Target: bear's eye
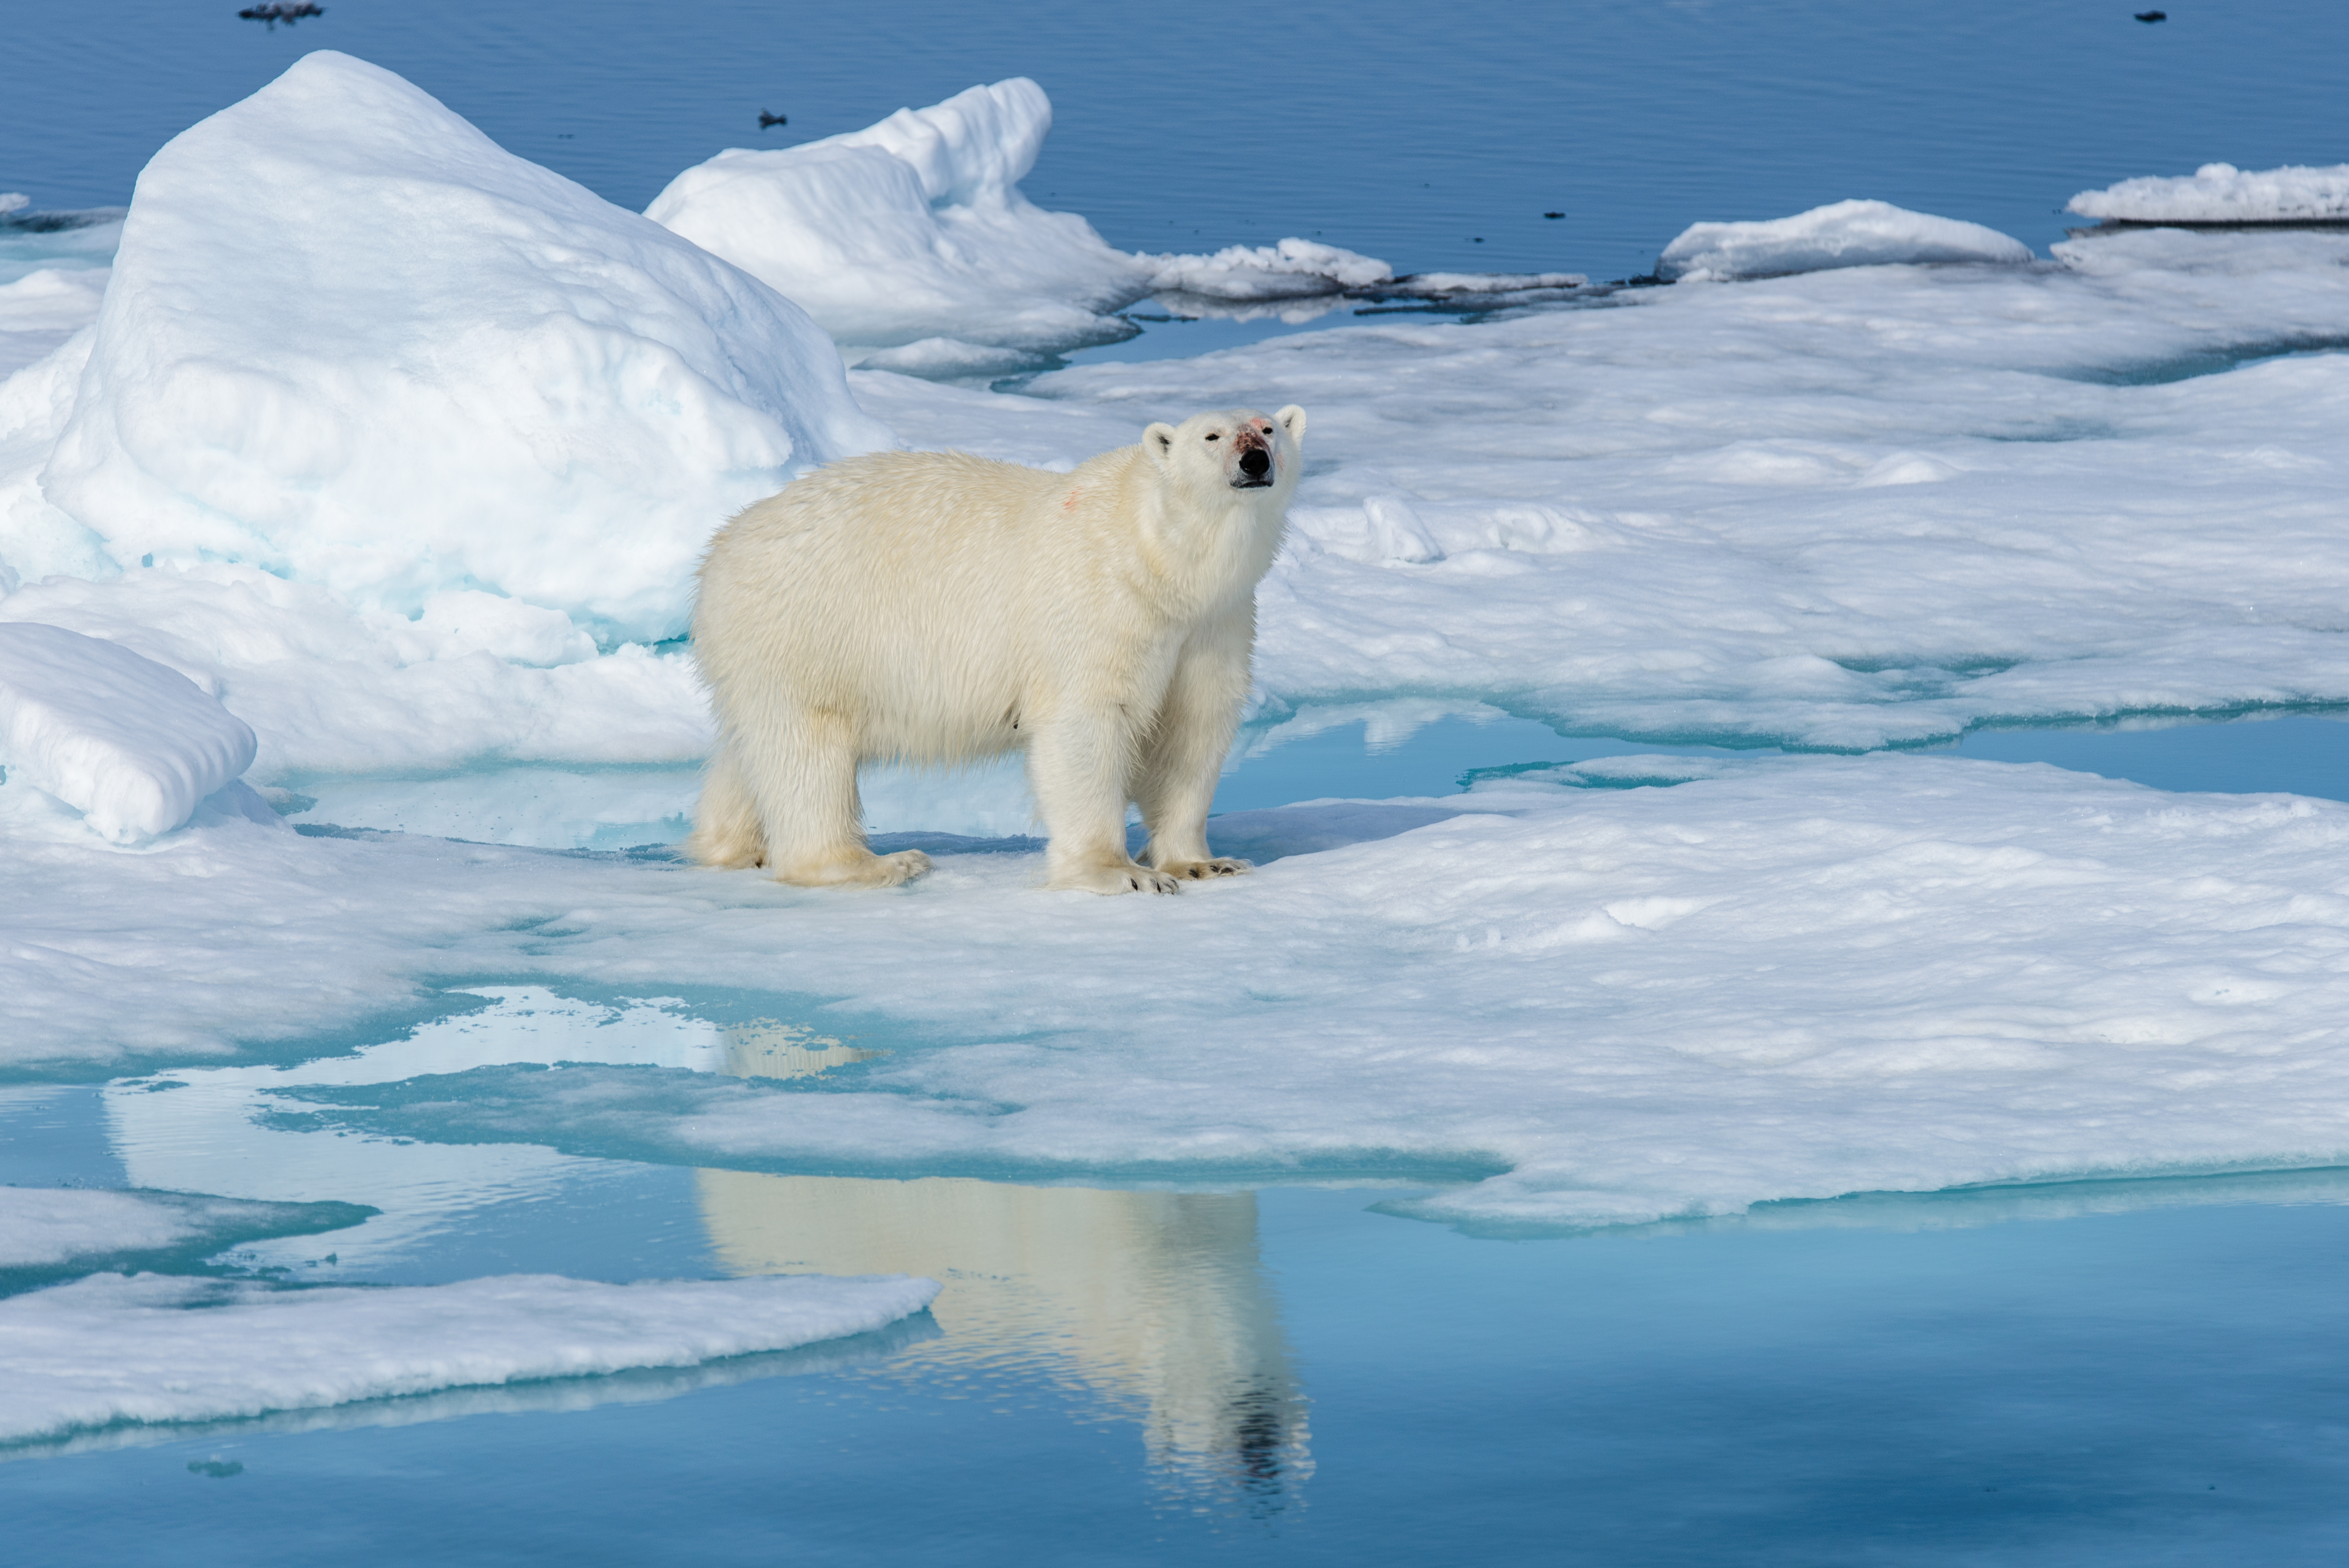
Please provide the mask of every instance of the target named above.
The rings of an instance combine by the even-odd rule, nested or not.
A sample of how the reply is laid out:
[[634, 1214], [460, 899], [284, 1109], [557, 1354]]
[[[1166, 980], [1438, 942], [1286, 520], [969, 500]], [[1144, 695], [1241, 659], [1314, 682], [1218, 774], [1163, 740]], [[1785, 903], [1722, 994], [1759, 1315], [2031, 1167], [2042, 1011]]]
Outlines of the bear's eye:
[[1206, 435], [1205, 439], [1208, 441], [1216, 441], [1220, 438], [1219, 435], [1216, 433], [1209, 433]]

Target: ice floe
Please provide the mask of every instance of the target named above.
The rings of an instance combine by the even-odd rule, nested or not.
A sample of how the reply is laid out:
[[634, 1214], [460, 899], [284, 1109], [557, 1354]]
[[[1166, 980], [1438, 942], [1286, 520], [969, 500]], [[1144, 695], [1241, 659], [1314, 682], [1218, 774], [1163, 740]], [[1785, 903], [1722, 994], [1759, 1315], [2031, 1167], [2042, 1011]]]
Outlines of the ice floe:
[[166, 1255], [196, 1259], [238, 1243], [264, 1238], [312, 1233], [357, 1224], [376, 1211], [352, 1203], [257, 1202], [189, 1192], [0, 1186], [0, 1280], [70, 1269], [83, 1273], [141, 1263], [150, 1267]]
[[1899, 263], [1962, 263], [2015, 265], [2030, 262], [2033, 253], [2023, 242], [1979, 224], [1908, 211], [1882, 201], [1856, 200], [1837, 202], [1783, 219], [1740, 222], [1702, 222], [1692, 225], [1665, 247], [1656, 268], [1657, 276], [1683, 283], [1777, 276], [1840, 268]]
[[2349, 164], [2321, 167], [2291, 166], [2263, 170], [2243, 170], [2221, 161], [2201, 165], [2191, 177], [2139, 177], [2072, 197], [2067, 211], [2110, 222], [2193, 224], [2329, 222], [2349, 223]]
[[[419, 1171], [502, 1144], [747, 1170], [1039, 1178], [1497, 1173], [1413, 1204], [1410, 1212], [1485, 1226], [1574, 1227], [1738, 1210], [1762, 1200], [2064, 1177], [2320, 1166], [2348, 1159], [2349, 1058], [2340, 1034], [2349, 927], [2349, 808], [2287, 797], [2179, 797], [2033, 767], [1886, 757], [1760, 760], [1669, 789], [1563, 789], [1502, 781], [1464, 799], [1387, 802], [1388, 822], [1316, 821], [1364, 805], [1294, 808], [1288, 833], [1351, 841], [1166, 901], [1041, 895], [1034, 855], [948, 856], [903, 895], [854, 899], [661, 865], [392, 839], [317, 839], [203, 826], [144, 856], [23, 839], [4, 868], [13, 1062], [198, 1059], [245, 1041], [329, 1029], [419, 999], [456, 956], [478, 972], [637, 990], [649, 1009], [606, 1041], [592, 1020], [514, 1047], [512, 1031], [433, 1033], [430, 1061], [404, 1049], [240, 1078], [294, 1115], [267, 1133], [347, 1159], [352, 1130]], [[734, 1041], [669, 1003], [677, 986], [798, 994], [781, 1024], [885, 1051], [809, 1078], [774, 1079], [722, 1057]], [[301, 1168], [285, 1153], [203, 1167], [143, 1164], [136, 1181], [232, 1191], [233, 1169]], [[204, 1114], [204, 1069], [181, 1068], [194, 1090], [137, 1097], [144, 1120]], [[151, 1144], [233, 1150], [218, 1132]]]
[[797, 1277], [612, 1284], [543, 1275], [507, 1275], [433, 1286], [282, 1290], [265, 1284], [144, 1275], [98, 1275], [0, 1301], [0, 1444], [36, 1441], [119, 1424], [206, 1421], [468, 1387], [696, 1364], [871, 1332], [921, 1310], [938, 1289], [929, 1279]]
[[117, 645], [53, 625], [0, 621], [0, 764], [22, 772], [26, 781], [77, 809], [95, 830], [114, 841], [135, 842], [178, 828], [192, 816], [200, 801], [238, 780], [255, 758], [256, 741], [253, 730], [181, 674]]
[[[241, 561], [327, 587], [349, 601], [413, 614], [447, 589], [481, 589], [558, 609], [619, 639], [670, 637], [683, 628], [690, 565], [726, 513], [779, 487], [792, 470], [890, 440], [848, 396], [831, 342], [788, 300], [678, 237], [507, 152], [399, 77], [347, 57], [322, 51], [167, 144], [141, 173], [64, 428], [38, 479], [45, 501], [98, 538], [114, 565]], [[39, 575], [8, 538], [0, 546], [22, 576]]]

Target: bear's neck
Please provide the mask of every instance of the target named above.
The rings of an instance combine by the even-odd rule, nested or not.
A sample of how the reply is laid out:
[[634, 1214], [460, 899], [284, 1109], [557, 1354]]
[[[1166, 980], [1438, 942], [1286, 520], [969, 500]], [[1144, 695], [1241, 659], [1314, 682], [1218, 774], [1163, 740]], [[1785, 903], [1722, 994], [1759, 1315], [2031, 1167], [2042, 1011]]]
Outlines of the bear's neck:
[[1282, 540], [1289, 486], [1265, 490], [1236, 491], [1201, 506], [1164, 485], [1151, 485], [1137, 510], [1143, 559], [1168, 600], [1168, 608], [1187, 619], [1248, 598], [1271, 564]]

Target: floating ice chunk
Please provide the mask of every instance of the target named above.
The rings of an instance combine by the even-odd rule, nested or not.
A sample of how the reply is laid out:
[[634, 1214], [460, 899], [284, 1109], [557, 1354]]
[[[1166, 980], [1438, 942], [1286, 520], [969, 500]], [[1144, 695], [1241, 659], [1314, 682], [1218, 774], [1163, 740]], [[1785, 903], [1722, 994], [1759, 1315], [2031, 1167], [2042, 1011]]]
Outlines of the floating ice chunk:
[[2105, 189], [2081, 192], [2066, 205], [2069, 212], [2099, 220], [2155, 223], [2196, 223], [2349, 222], [2349, 164], [2318, 167], [2291, 166], [2247, 172], [2225, 162], [2204, 164], [2190, 177], [2143, 177], [2124, 181]]
[[2023, 242], [1979, 224], [1915, 212], [1876, 201], [1845, 201], [1775, 221], [1692, 224], [1665, 248], [1656, 268], [1659, 277], [1689, 282], [1775, 276], [1865, 265], [1964, 263], [2011, 265], [2029, 263], [2033, 253]]
[[1269, 247], [1232, 246], [1209, 255], [1163, 254], [1142, 258], [1155, 267], [1151, 289], [1230, 300], [1255, 301], [1318, 295], [1375, 286], [1393, 279], [1390, 263], [1335, 246], [1288, 237]]
[[1588, 284], [1588, 274], [1558, 273], [1520, 274], [1498, 273], [1422, 273], [1396, 279], [1399, 287], [1406, 288], [1413, 294], [1439, 297], [1456, 295], [1500, 295], [1576, 289]]
[[933, 1281], [897, 1275], [840, 1279], [814, 1276], [608, 1284], [543, 1275], [508, 1275], [433, 1286], [284, 1291], [259, 1284], [145, 1275], [99, 1275], [0, 1301], [0, 1442], [21, 1443], [119, 1422], [181, 1422], [226, 1418], [461, 1387], [697, 1364], [873, 1331], [923, 1309], [939, 1289]]
[[[1051, 125], [1050, 102], [1034, 81], [1019, 78], [969, 89], [927, 109], [903, 109], [872, 128], [784, 150], [730, 150], [678, 175], [647, 209], [647, 216], [759, 277], [802, 306], [854, 356], [941, 337], [970, 348], [1054, 349], [1131, 336], [1129, 326], [1101, 315], [1146, 294], [1151, 270], [1135, 257], [1109, 246], [1081, 216], [1039, 209], [1019, 191]], [[902, 356], [886, 367], [913, 368]]]
[[376, 1212], [369, 1208], [340, 1202], [287, 1203], [251, 1201], [191, 1193], [98, 1189], [48, 1189], [0, 1186], [0, 1275], [73, 1267], [82, 1272], [160, 1253], [200, 1257], [240, 1243], [271, 1237], [311, 1233], [357, 1224]]
[[1211, 256], [1132, 254], [1109, 246], [1081, 216], [1039, 209], [1019, 191], [1051, 126], [1050, 101], [1033, 80], [1016, 78], [968, 90], [927, 109], [903, 109], [872, 128], [784, 150], [730, 150], [677, 176], [647, 210], [647, 215], [759, 277], [808, 309], [859, 366], [943, 378], [998, 375], [1038, 367], [1017, 357], [1120, 340], [1133, 329], [1106, 315], [1155, 292], [1216, 301], [1259, 301], [1328, 294], [1391, 280], [1388, 263], [1332, 246], [1290, 237], [1271, 247], [1232, 247]]
[[167, 144], [140, 176], [72, 414], [40, 480], [48, 500], [102, 536], [115, 562], [239, 560], [326, 585], [348, 600], [413, 613], [444, 588], [487, 588], [651, 641], [683, 630], [694, 558], [723, 518], [811, 464], [889, 443], [890, 434], [854, 406], [830, 341], [787, 300], [680, 238], [509, 153], [397, 76], [348, 57], [322, 51]]
[[115, 842], [135, 842], [186, 824], [201, 801], [239, 778], [252, 764], [257, 748], [254, 731], [184, 676], [119, 645], [51, 625], [0, 622], [0, 761], [22, 769], [32, 784], [81, 810], [88, 825]]

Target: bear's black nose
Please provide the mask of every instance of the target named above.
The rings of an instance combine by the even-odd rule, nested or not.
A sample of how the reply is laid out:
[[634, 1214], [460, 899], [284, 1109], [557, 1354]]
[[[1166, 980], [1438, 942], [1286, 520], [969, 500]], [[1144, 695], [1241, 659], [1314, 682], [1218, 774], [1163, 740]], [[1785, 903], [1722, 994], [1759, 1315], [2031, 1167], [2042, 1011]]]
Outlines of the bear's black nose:
[[1261, 449], [1250, 449], [1242, 455], [1239, 463], [1240, 469], [1252, 479], [1262, 479], [1272, 466], [1268, 454]]

